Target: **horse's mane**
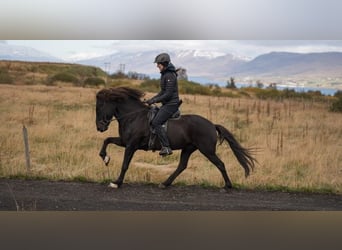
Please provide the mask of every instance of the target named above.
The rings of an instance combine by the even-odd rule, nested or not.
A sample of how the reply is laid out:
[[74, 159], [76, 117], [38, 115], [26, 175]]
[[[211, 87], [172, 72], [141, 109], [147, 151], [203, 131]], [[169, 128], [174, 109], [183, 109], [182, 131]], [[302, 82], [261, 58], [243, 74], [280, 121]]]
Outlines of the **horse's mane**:
[[117, 101], [124, 100], [130, 97], [131, 98], [138, 101], [142, 101], [139, 99], [145, 95], [145, 93], [137, 89], [135, 89], [127, 87], [116, 87], [114, 88], [109, 88], [100, 90], [97, 94], [96, 97], [102, 100], [109, 101]]

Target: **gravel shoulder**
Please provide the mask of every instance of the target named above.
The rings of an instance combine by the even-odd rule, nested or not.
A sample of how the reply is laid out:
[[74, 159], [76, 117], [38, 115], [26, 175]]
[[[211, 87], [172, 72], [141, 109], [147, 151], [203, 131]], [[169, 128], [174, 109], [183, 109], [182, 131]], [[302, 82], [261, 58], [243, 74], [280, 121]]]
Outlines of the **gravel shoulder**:
[[137, 184], [123, 184], [122, 188], [118, 189], [112, 189], [103, 184], [93, 183], [69, 182], [58, 181], [38, 180], [0, 179], [0, 210], [5, 211], [14, 211], [18, 210], [23, 211], [278, 211], [342, 211], [342, 195], [328, 194], [295, 193], [259, 191], [233, 190], [228, 193], [216, 188], [206, 188], [199, 186], [173, 186], [167, 189], [160, 189], [157, 185]]

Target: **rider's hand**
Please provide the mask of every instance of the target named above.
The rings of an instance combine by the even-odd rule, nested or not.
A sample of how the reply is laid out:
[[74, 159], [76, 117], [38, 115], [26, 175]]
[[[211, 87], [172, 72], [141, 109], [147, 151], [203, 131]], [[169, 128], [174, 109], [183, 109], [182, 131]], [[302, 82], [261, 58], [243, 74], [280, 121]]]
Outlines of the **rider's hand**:
[[154, 103], [155, 103], [153, 99], [150, 99], [145, 102], [149, 105], [150, 105]]

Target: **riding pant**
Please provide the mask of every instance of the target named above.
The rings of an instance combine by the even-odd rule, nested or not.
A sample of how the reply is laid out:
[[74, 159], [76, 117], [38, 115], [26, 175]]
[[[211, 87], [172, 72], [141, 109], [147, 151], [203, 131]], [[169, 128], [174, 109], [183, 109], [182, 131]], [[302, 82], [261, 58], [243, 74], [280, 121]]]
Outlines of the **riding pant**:
[[154, 118], [151, 123], [151, 125], [158, 137], [163, 147], [170, 147], [169, 141], [167, 137], [166, 131], [162, 128], [162, 126], [178, 109], [178, 104], [176, 105], [165, 105], [161, 106], [161, 107], [157, 114]]

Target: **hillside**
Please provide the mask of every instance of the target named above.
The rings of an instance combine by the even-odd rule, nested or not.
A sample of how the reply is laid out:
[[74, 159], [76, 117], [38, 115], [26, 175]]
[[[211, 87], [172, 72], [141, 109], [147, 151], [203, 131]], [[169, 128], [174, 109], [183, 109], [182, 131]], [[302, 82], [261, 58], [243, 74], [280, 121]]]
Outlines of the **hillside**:
[[[274, 52], [258, 56], [252, 60], [248, 60], [229, 54], [220, 55], [210, 54], [194, 50], [192, 51], [181, 51], [169, 52], [173, 63], [178, 67], [180, 66], [186, 69], [189, 77], [193, 78], [200, 77], [213, 80], [213, 81], [226, 82], [230, 77], [234, 77], [238, 82], [255, 82], [258, 80], [268, 83], [275, 82], [279, 84], [286, 84], [290, 83], [303, 84], [307, 86], [318, 87], [342, 88], [342, 53], [338, 52], [314, 53], [300, 53]], [[119, 69], [119, 65], [125, 65], [126, 72], [131, 71], [141, 72], [147, 74], [159, 74], [152, 62], [154, 57], [159, 52], [155, 51], [146, 51], [139, 53], [117, 53], [112, 55], [80, 61], [78, 63], [86, 65], [92, 65], [100, 67], [107, 65], [107, 71], [113, 72]]]
[[[212, 47], [207, 50], [199, 50], [194, 48], [185, 50], [176, 49], [168, 51], [163, 51], [169, 53], [175, 66], [185, 68], [190, 79], [201, 79], [201, 82], [206, 83], [214, 82], [224, 84], [230, 77], [234, 77], [238, 82], [249, 83], [254, 83], [259, 80], [266, 84], [273, 83], [285, 85], [302, 85], [313, 87], [321, 87], [342, 89], [342, 52], [336, 52], [306, 53], [274, 52], [260, 55], [253, 59], [240, 56], [238, 54], [233, 54], [217, 52]], [[137, 72], [150, 75], [152, 77], [159, 76], [158, 70], [153, 63], [154, 57], [162, 51], [152, 49], [133, 52], [123, 51], [113, 49], [106, 55], [73, 62], [82, 65], [97, 67], [108, 73], [114, 73], [120, 70], [126, 72]], [[39, 62], [57, 62], [64, 63], [62, 59], [54, 57], [44, 52], [29, 47], [4, 44], [0, 44], [0, 60], [9, 60]], [[31, 80], [23, 79], [23, 81], [33, 81]], [[84, 80], [79, 79], [80, 83]]]
[[262, 55], [257, 57], [253, 60], [235, 68], [232, 72], [241, 75], [253, 75], [276, 76], [314, 75], [316, 76], [329, 74], [331, 77], [335, 76], [342, 77], [342, 53], [333, 52], [325, 53], [311, 53], [305, 54], [281, 52], [273, 52], [268, 54]]
[[107, 74], [101, 69], [97, 67], [81, 65], [77, 64], [59, 63], [37, 62], [32, 62], [12, 61], [4, 60], [0, 62], [0, 83], [19, 84], [35, 84], [54, 85], [60, 82], [68, 82], [78, 86], [83, 86], [88, 84], [92, 85], [93, 84], [104, 83]]
[[303, 54], [299, 53], [277, 52], [273, 52], [267, 54], [261, 55], [250, 61], [233, 69], [229, 73], [240, 79], [249, 78], [254, 79], [259, 79], [277, 82], [278, 83], [286, 83], [286, 81], [291, 81], [303, 84], [314, 84], [318, 86], [334, 87], [339, 88], [342, 86], [342, 53], [337, 52], [317, 53], [311, 53]]
[[[194, 50], [180, 50], [178, 51], [168, 51], [172, 59], [172, 63], [177, 67], [181, 67], [186, 68], [189, 75], [205, 77], [212, 79], [219, 77], [226, 77], [229, 70], [242, 65], [248, 61], [234, 56], [230, 54], [220, 54]], [[110, 55], [83, 60], [78, 61], [77, 63], [101, 67], [105, 67], [107, 65], [106, 71], [115, 72], [119, 69], [120, 65], [125, 65], [125, 72], [134, 71], [146, 74], [159, 74], [158, 70], [153, 63], [155, 56], [161, 52], [156, 50], [157, 51], [145, 51], [137, 53], [118, 52]]]
[[[82, 86], [118, 86], [122, 85], [129, 86], [133, 86], [140, 85], [142, 90], [146, 91], [159, 92], [159, 80], [155, 79], [151, 80], [147, 79], [143, 80], [133, 79], [128, 79], [126, 75], [119, 77], [116, 75], [109, 75], [98, 67], [75, 64], [59, 63], [37, 62], [7, 61], [0, 61], [0, 84], [34, 85], [59, 85]], [[235, 96], [236, 94], [222, 90], [220, 88], [212, 86], [205, 86], [198, 83], [184, 80], [179, 80], [179, 91], [182, 93], [209, 95], [224, 95]]]

